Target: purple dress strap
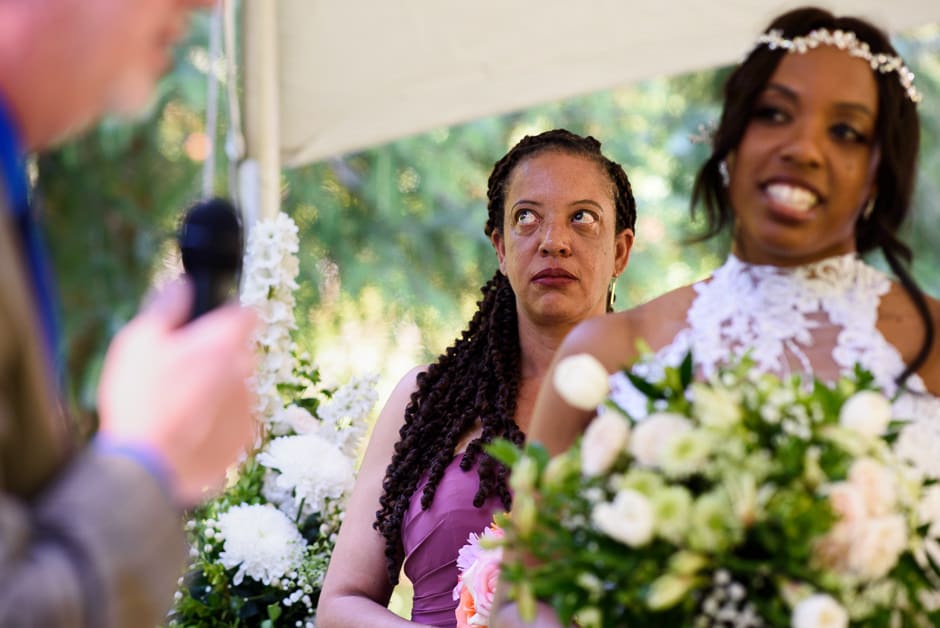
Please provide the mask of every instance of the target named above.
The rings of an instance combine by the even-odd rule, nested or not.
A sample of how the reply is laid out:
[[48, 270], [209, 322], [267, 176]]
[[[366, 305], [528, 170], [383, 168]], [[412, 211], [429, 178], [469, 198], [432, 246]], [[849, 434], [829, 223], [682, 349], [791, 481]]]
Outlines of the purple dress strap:
[[428, 476], [422, 479], [412, 497], [402, 525], [402, 541], [405, 554], [404, 572], [414, 586], [413, 621], [430, 625], [452, 627], [456, 626], [456, 602], [451, 595], [457, 583], [458, 571], [456, 564], [459, 549], [466, 544], [469, 534], [482, 532], [491, 522], [494, 513], [503, 510], [501, 500], [495, 496], [488, 498], [480, 508], [473, 507], [473, 499], [479, 487], [479, 478], [476, 464], [466, 473], [459, 468], [463, 453], [456, 456], [446, 468], [437, 488], [429, 510], [422, 510], [420, 501]]

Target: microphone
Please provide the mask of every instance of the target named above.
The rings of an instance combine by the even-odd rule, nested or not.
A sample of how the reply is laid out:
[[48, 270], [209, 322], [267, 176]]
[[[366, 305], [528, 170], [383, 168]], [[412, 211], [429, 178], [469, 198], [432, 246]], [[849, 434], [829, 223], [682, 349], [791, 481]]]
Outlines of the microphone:
[[182, 221], [178, 235], [183, 267], [193, 283], [195, 292], [192, 310], [188, 322], [223, 303], [236, 290], [241, 270], [243, 253], [243, 241], [242, 228], [238, 212], [229, 201], [221, 198], [213, 198], [196, 203], [188, 209]]

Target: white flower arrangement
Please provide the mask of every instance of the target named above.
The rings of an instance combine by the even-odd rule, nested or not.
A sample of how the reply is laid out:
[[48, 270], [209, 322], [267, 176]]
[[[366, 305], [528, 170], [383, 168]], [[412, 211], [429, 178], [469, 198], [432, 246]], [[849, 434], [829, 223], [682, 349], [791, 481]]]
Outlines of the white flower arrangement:
[[262, 430], [255, 452], [244, 461], [221, 496], [200, 508], [186, 525], [191, 538], [190, 565], [168, 619], [169, 626], [259, 626], [286, 625], [313, 628], [319, 593], [341, 520], [344, 501], [353, 484], [357, 449], [365, 429], [365, 420], [376, 400], [375, 376], [359, 377], [336, 389], [322, 386], [319, 373], [306, 355], [298, 355], [290, 334], [296, 328], [294, 316], [298, 244], [296, 224], [283, 213], [273, 220], [260, 222], [252, 229], [247, 247], [241, 303], [257, 309], [263, 325], [255, 338], [261, 359], [253, 384], [259, 401], [256, 410]]
[[[498, 519], [510, 559], [501, 565], [509, 594], [524, 609], [534, 609], [534, 598], [550, 601], [564, 626], [574, 619], [580, 626], [647, 625], [844, 627], [850, 625], [940, 625], [940, 490], [934, 464], [921, 464], [940, 450], [938, 438], [929, 438], [914, 417], [893, 416], [893, 404], [875, 389], [872, 374], [860, 369], [830, 386], [818, 381], [758, 374], [748, 359], [722, 369], [708, 382], [693, 383], [691, 355], [678, 368], [667, 368], [661, 381], [645, 381], [629, 371], [625, 375], [647, 399], [646, 412], [634, 418], [608, 399], [577, 445], [550, 460], [542, 447], [530, 444], [522, 451], [502, 440], [489, 447], [493, 455], [527, 477], [515, 484], [513, 516]], [[607, 381], [587, 360], [567, 364], [564, 395], [580, 396], [575, 383], [582, 380], [592, 402]]]

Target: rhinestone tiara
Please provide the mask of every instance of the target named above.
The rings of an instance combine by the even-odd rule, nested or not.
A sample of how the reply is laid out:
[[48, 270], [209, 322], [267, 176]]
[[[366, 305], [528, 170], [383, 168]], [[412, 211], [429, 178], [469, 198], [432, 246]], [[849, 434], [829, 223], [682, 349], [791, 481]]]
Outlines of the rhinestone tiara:
[[914, 74], [904, 63], [900, 57], [881, 53], [872, 53], [868, 44], [860, 40], [852, 31], [817, 29], [804, 36], [786, 39], [780, 29], [774, 29], [759, 36], [752, 51], [765, 44], [770, 50], [782, 49], [790, 52], [803, 53], [823, 45], [830, 45], [846, 52], [851, 56], [866, 60], [873, 70], [883, 74], [895, 72], [909, 99], [916, 104], [922, 100], [922, 95], [914, 85]]

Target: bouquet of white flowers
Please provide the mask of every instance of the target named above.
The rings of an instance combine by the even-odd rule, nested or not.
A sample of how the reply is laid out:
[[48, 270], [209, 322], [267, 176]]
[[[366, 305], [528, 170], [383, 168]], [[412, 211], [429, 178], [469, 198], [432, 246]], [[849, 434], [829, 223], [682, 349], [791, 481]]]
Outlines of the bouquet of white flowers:
[[355, 378], [342, 387], [325, 387], [309, 357], [297, 354], [289, 334], [294, 329], [293, 300], [297, 270], [297, 227], [282, 213], [276, 220], [255, 225], [249, 242], [242, 302], [256, 308], [265, 325], [256, 339], [262, 360], [253, 384], [258, 396], [257, 412], [262, 434], [255, 450], [234, 473], [224, 494], [197, 509], [187, 524], [191, 547], [191, 561], [168, 619], [169, 626], [266, 626], [285, 625], [312, 628], [320, 590], [342, 517], [343, 501], [353, 482], [357, 448], [365, 427], [365, 419], [376, 400], [375, 377]]
[[515, 491], [512, 517], [501, 521], [512, 560], [504, 561], [502, 573], [524, 616], [533, 616], [535, 598], [550, 601], [563, 623], [575, 620], [581, 627], [626, 625], [843, 626], [856, 622], [871, 625], [939, 625], [936, 592], [940, 587], [936, 562], [936, 482], [894, 446], [906, 423], [892, 419], [892, 404], [874, 388], [871, 375], [859, 369], [830, 386], [820, 382], [755, 373], [747, 358], [720, 371], [712, 381], [694, 383], [691, 355], [677, 368], [666, 368], [663, 381], [650, 382], [626, 372], [633, 385], [648, 398], [648, 415], [637, 421], [607, 398], [606, 373], [589, 356], [575, 356], [557, 369], [556, 388], [573, 405], [602, 408], [577, 444], [552, 460], [535, 444], [522, 451], [503, 441], [490, 448], [491, 454], [513, 467], [511, 482]]

